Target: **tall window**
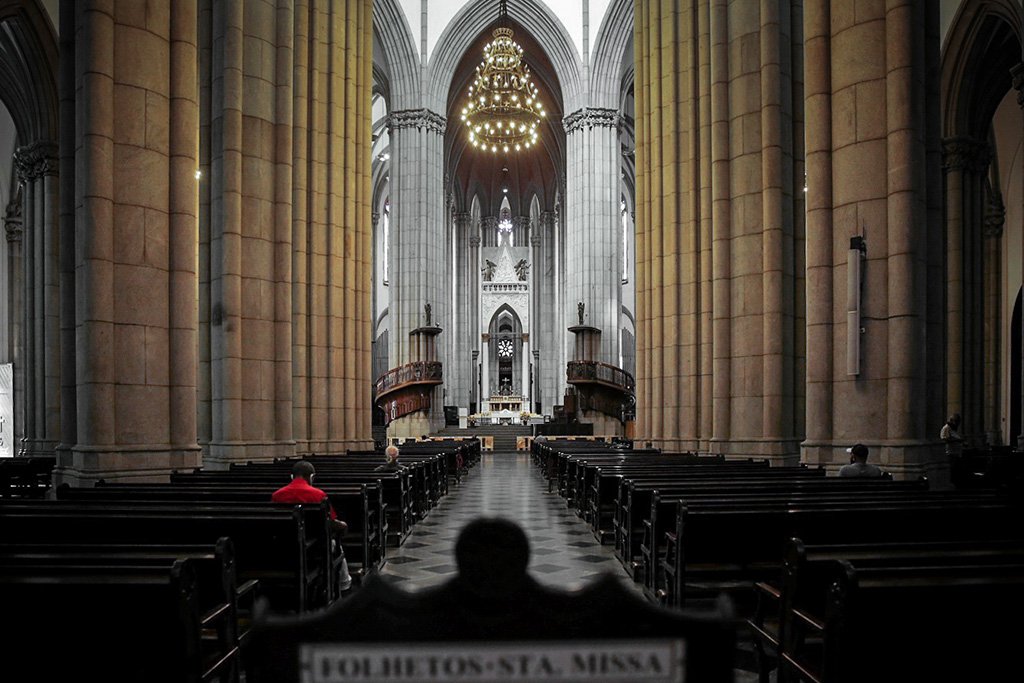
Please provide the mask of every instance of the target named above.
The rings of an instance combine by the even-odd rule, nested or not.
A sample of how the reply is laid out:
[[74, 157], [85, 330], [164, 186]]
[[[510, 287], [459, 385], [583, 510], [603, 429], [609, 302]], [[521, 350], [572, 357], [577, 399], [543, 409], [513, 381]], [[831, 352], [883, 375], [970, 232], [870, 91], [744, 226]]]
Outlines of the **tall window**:
[[382, 218], [382, 237], [383, 269], [383, 286], [389, 286], [389, 234], [390, 206], [390, 200], [385, 200]]
[[497, 227], [498, 233], [498, 243], [501, 244], [502, 236], [507, 236], [508, 242], [510, 247], [515, 247], [515, 238], [510, 210], [507, 206], [507, 199], [505, 199], [499, 214], [499, 222]]
[[622, 227], [623, 258], [622, 265], [622, 284], [628, 283], [628, 271], [629, 257], [628, 252], [630, 224], [629, 215], [625, 201], [621, 199], [620, 203]]

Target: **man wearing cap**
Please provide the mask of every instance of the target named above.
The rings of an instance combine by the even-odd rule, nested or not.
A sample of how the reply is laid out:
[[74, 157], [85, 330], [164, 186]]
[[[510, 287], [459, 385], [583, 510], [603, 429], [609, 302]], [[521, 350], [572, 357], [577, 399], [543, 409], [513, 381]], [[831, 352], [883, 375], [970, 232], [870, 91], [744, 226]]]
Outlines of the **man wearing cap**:
[[872, 464], [867, 464], [868, 448], [862, 444], [857, 444], [846, 450], [851, 454], [850, 463], [842, 467], [839, 472], [839, 477], [879, 477], [882, 473], [878, 467]]

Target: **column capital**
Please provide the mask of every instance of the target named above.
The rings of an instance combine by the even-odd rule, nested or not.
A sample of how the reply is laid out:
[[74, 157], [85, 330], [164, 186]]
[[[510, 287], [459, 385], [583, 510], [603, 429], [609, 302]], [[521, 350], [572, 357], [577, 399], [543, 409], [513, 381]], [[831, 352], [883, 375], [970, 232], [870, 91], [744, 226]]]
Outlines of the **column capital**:
[[426, 108], [393, 111], [388, 117], [388, 126], [391, 131], [407, 128], [425, 129], [443, 135], [446, 130], [446, 118]]
[[472, 235], [469, 239], [470, 246], [474, 248], [479, 247], [481, 243], [481, 239], [479, 235]]
[[951, 137], [943, 139], [943, 158], [942, 162], [944, 170], [984, 170], [990, 162], [991, 154], [986, 143], [968, 137]]
[[18, 197], [16, 197], [7, 205], [4, 217], [4, 228], [8, 242], [20, 242], [22, 239], [23, 228], [22, 217], [22, 207]]
[[18, 176], [21, 181], [27, 183], [46, 175], [57, 175], [59, 167], [58, 148], [57, 144], [49, 141], [39, 141], [17, 148], [14, 155], [14, 161]]
[[613, 128], [617, 127], [621, 121], [617, 109], [584, 107], [563, 117], [563, 124], [566, 134], [570, 134], [584, 128], [604, 127]]
[[530, 239], [532, 247], [540, 247], [542, 243], [542, 238], [539, 233], [535, 232], [536, 233], [532, 234]]
[[481, 219], [481, 226], [483, 230], [496, 230], [498, 223], [498, 217], [494, 216], [486, 216]]
[[983, 233], [986, 238], [1000, 238], [1003, 233], [1003, 228], [1005, 221], [1005, 207], [1001, 196], [998, 191], [994, 191], [986, 180], [986, 186], [988, 197], [983, 226]]
[[470, 219], [470, 214], [467, 212], [455, 212], [453, 215], [454, 220], [461, 223], [464, 222], [468, 222]]
[[371, 215], [372, 223], [372, 227], [376, 228], [378, 224], [380, 216], [379, 212], [374, 211]]
[[1017, 103], [1024, 110], [1024, 63], [1019, 63], [1009, 69], [1012, 81], [1012, 86], [1017, 92]]
[[512, 218], [513, 229], [529, 228], [530, 220], [530, 216], [516, 216]]

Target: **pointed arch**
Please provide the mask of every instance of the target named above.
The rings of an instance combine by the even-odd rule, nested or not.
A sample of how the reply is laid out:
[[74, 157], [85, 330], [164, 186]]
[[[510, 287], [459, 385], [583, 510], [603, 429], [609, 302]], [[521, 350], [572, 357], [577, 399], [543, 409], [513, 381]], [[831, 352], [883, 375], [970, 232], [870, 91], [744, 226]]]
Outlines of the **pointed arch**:
[[417, 107], [420, 89], [420, 61], [416, 50], [414, 37], [404, 12], [396, 0], [373, 0], [373, 22], [375, 37], [375, 47], [379, 47], [382, 52], [381, 57], [389, 77], [390, 92], [389, 107], [391, 111], [395, 111]]
[[607, 108], [619, 108], [621, 66], [624, 61], [626, 50], [632, 43], [634, 24], [634, 0], [613, 0], [605, 15], [599, 30], [592, 52], [594, 59], [591, 66], [590, 89], [593, 106]]
[[[458, 65], [470, 47], [499, 14], [499, 0], [477, 0], [467, 4], [453, 17], [442, 33], [429, 61], [426, 88], [426, 106], [435, 111], [446, 111], [449, 89]], [[581, 59], [565, 27], [546, 4], [533, 0], [509, 0], [509, 14], [545, 48], [562, 88], [562, 111], [573, 111], [582, 105], [586, 87], [582, 80]]]

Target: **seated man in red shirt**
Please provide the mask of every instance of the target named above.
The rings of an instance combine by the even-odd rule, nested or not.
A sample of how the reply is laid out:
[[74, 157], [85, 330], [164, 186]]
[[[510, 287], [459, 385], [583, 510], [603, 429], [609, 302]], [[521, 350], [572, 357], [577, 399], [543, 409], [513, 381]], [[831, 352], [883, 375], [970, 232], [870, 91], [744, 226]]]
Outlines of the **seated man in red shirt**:
[[[292, 467], [291, 482], [287, 485], [279, 489], [272, 494], [272, 501], [276, 503], [294, 504], [309, 503], [319, 503], [328, 498], [327, 494], [322, 490], [311, 485], [315, 474], [315, 468], [309, 461], [300, 460]], [[338, 518], [333, 506], [329, 502], [330, 529], [338, 535], [344, 534], [347, 529], [347, 524]], [[351, 585], [351, 578], [348, 573], [347, 563], [343, 561], [339, 578], [339, 586], [342, 591], [348, 590]], [[341, 546], [332, 539], [332, 548], [336, 548], [340, 552]]]

